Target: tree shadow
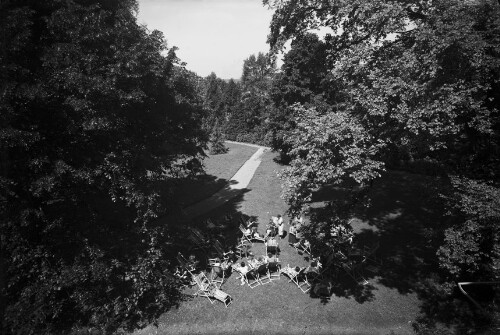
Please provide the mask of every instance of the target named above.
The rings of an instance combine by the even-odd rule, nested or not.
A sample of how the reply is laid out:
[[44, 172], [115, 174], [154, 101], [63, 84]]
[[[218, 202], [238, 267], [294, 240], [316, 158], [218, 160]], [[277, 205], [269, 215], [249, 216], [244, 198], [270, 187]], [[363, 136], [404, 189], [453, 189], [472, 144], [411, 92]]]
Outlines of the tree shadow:
[[[372, 186], [365, 190], [348, 185], [328, 186], [315, 193], [311, 205], [311, 223], [319, 234], [324, 227], [313, 219], [331, 215], [355, 218], [350, 222], [354, 231], [354, 250], [379, 245], [373, 257], [363, 260], [360, 275], [369, 282], [374, 280], [387, 287], [395, 289], [402, 294], [416, 293], [421, 303], [419, 322], [430, 324], [437, 322], [451, 326], [467, 326], [481, 324], [480, 316], [457, 290], [455, 285], [446, 283], [447, 277], [440, 268], [436, 254], [443, 241], [444, 232], [453, 218], [445, 215], [446, 209], [442, 194], [451, 194], [451, 188], [448, 180], [441, 176], [425, 176], [402, 172], [390, 171], [374, 182]], [[358, 284], [348, 276], [341, 280], [342, 270], [330, 271], [330, 277], [335, 283], [331, 294], [342, 297], [351, 297], [360, 302], [372, 300], [374, 286]], [[363, 201], [359, 201], [355, 206], [347, 209], [342, 206], [352, 202], [359, 192], [364, 192]], [[334, 212], [327, 204], [331, 201], [336, 203], [341, 210]]]

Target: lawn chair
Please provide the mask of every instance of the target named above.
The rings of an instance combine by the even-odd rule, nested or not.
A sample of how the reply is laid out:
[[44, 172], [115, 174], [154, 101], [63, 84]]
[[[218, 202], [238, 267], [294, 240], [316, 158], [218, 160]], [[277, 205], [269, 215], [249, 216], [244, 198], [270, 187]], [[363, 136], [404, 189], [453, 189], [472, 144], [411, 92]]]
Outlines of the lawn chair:
[[363, 262], [354, 262], [350, 261], [352, 262], [346, 262], [342, 263], [342, 268], [346, 274], [350, 276], [356, 283], [359, 283], [363, 285], [367, 285], [369, 282], [364, 278], [363, 269]]
[[305, 275], [305, 268], [301, 268], [297, 273], [294, 268], [290, 268], [288, 264], [287, 267], [282, 269], [281, 273], [285, 274], [289, 279], [289, 282], [293, 282], [303, 293], [307, 293], [311, 287], [311, 285], [308, 281], [306, 276]]
[[374, 245], [370, 246], [366, 246], [366, 244], [363, 248], [363, 254], [366, 260], [366, 261], [370, 261], [377, 264], [382, 264], [382, 260], [377, 256], [377, 252], [380, 246], [379, 242], [377, 241]]
[[213, 301], [211, 300], [212, 305], [216, 300], [219, 301], [223, 302], [226, 308], [232, 303], [232, 297], [228, 294], [215, 287], [216, 288], [212, 288], [209, 293]]
[[198, 230], [194, 228], [189, 228], [190, 232], [189, 239], [197, 245], [197, 247], [202, 249], [206, 252], [208, 253], [209, 248], [210, 250], [211, 242], [209, 238], [208, 238], [204, 235]]
[[302, 240], [293, 245], [296, 250], [297, 250], [299, 254], [303, 254], [304, 253], [310, 256], [311, 256], [311, 247], [309, 241], [305, 240]]
[[196, 270], [196, 269], [192, 263], [190, 262], [179, 252], [177, 256], [176, 257], [181, 267], [182, 267], [187, 270], [190, 274], [193, 274]]
[[225, 280], [225, 271], [220, 267], [220, 263], [216, 263], [219, 265], [216, 265], [212, 266], [210, 277], [211, 282], [215, 284], [215, 285], [219, 284], [218, 287], [220, 288], [223, 284]]
[[206, 276], [204, 272], [202, 272], [196, 275], [193, 275], [193, 280], [196, 284], [198, 288], [198, 291], [193, 294], [196, 296], [206, 297], [213, 304], [213, 300], [211, 291], [213, 287], [213, 285], [209, 279]]
[[278, 255], [279, 253], [279, 246], [278, 241], [274, 238], [269, 238], [265, 244], [266, 249], [265, 253], [266, 255], [269, 253], [273, 253], [271, 254]]
[[281, 276], [280, 275], [281, 270], [281, 266], [279, 262], [278, 261], [274, 262], [268, 263], [268, 269], [269, 277], [270, 281], [277, 280], [279, 280]]
[[247, 229], [242, 225], [240, 224], [239, 228], [243, 235], [241, 239], [247, 241], [253, 245], [252, 236], [253, 235], [252, 232], [247, 233]]
[[232, 250], [227, 251], [229, 252], [224, 252], [224, 247], [223, 249], [222, 245], [219, 240], [215, 239], [212, 245], [212, 246], [220, 258], [224, 260], [229, 260], [230, 258], [234, 253]]
[[245, 240], [247, 239], [242, 238], [239, 242], [235, 249], [236, 251], [236, 256], [239, 258], [248, 257], [248, 252], [252, 245], [252, 242], [250, 241]]
[[268, 268], [268, 264], [266, 263], [262, 264], [257, 268], [257, 270], [259, 278], [258, 279], [261, 285], [262, 284], [263, 285], [271, 282], [270, 275]]
[[252, 269], [247, 272], [244, 276], [244, 278], [250, 288], [252, 288], [252, 289], [260, 285], [259, 277], [258, 268], [254, 269]]

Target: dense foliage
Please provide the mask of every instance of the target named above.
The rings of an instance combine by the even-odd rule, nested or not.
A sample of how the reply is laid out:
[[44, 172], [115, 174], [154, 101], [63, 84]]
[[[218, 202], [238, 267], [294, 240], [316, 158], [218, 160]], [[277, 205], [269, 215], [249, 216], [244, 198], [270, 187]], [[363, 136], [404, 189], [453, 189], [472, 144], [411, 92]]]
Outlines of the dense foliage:
[[21, 0], [2, 2], [0, 6], [1, 126], [0, 131], [1, 173], [0, 177], [1, 225], [1, 296], [2, 332], [21, 334], [67, 333], [71, 328], [86, 326], [111, 331], [119, 327], [132, 328], [155, 317], [179, 301], [176, 285], [164, 272], [165, 266], [161, 246], [169, 237], [168, 227], [155, 225], [154, 218], [178, 208], [170, 196], [176, 179], [199, 171], [206, 137], [201, 130], [201, 117], [188, 76], [184, 75], [172, 48], [165, 57], [166, 44], [160, 31], [151, 32], [135, 23], [136, 1], [97, 0], [47, 1]]
[[[291, 56], [286, 57], [278, 88], [273, 93], [278, 119], [283, 126], [276, 129], [274, 147], [290, 159], [290, 165], [281, 174], [285, 187], [284, 194], [292, 212], [300, 211], [321, 186], [353, 181], [365, 186], [388, 167], [430, 166], [449, 177], [454, 192], [445, 195], [450, 209], [450, 221], [435, 232], [438, 239], [440, 229], [445, 230], [438, 256], [442, 272], [434, 287], [451, 294], [449, 282], [462, 280], [485, 281], [498, 280], [499, 220], [498, 206], [500, 159], [500, 3], [492, 0], [466, 1], [447, 0], [425, 1], [329, 1], [313, 0], [277, 1], [263, 0], [265, 4], [275, 9], [269, 41], [275, 53], [281, 50], [287, 41], [292, 40]], [[321, 42], [310, 36], [310, 30], [322, 27], [330, 32]], [[309, 73], [304, 70], [303, 63], [311, 64]]]

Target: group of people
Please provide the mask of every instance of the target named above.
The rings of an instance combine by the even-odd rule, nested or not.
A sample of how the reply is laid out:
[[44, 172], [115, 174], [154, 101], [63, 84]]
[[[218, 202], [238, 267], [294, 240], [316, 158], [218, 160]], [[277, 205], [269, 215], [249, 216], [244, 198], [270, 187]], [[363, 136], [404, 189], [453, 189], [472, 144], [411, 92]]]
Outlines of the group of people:
[[244, 261], [233, 267], [240, 275], [241, 285], [245, 285], [245, 277], [248, 272], [253, 269], [257, 269], [259, 267], [263, 264], [270, 263], [279, 262], [278, 257], [274, 254], [269, 252], [267, 255], [257, 257], [256, 259], [253, 253], [249, 253], [246, 264]]

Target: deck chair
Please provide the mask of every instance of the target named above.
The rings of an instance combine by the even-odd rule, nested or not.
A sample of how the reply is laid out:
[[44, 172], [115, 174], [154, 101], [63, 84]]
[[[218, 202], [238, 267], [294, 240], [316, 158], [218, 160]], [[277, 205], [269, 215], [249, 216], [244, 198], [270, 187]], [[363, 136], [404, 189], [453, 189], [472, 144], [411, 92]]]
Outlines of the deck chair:
[[198, 291], [193, 294], [196, 296], [206, 297], [213, 304], [213, 300], [211, 292], [213, 285], [210, 281], [206, 276], [204, 272], [202, 272], [196, 275], [193, 275], [193, 280], [196, 284], [198, 288]]
[[245, 240], [247, 239], [241, 238], [239, 242], [235, 248], [236, 254], [237, 257], [240, 258], [246, 257], [248, 256], [248, 252], [252, 245], [252, 242], [250, 241]]
[[253, 269], [248, 271], [244, 276], [244, 278], [250, 288], [252, 288], [252, 289], [260, 285], [261, 285], [259, 278], [258, 267], [257, 269]]
[[257, 268], [258, 276], [259, 283], [263, 285], [271, 282], [270, 275], [268, 268], [268, 264], [267, 263], [263, 263], [265, 264], [262, 264]]
[[212, 299], [211, 301], [212, 305], [215, 301], [218, 301], [223, 302], [226, 308], [231, 304], [233, 300], [231, 296], [225, 292], [224, 292], [217, 288], [212, 288], [209, 293]]
[[296, 244], [293, 245], [294, 247], [299, 253], [300, 254], [304, 253], [309, 255], [310, 257], [311, 253], [311, 248], [310, 243], [305, 240], [302, 240]]
[[342, 268], [346, 274], [352, 278], [356, 283], [361, 283], [359, 284], [365, 285], [369, 283], [364, 277], [363, 270], [363, 262], [353, 262], [351, 263], [342, 263]]
[[194, 228], [190, 228], [190, 233], [188, 238], [197, 245], [197, 247], [202, 249], [207, 252], [208, 252], [209, 249], [211, 245], [211, 241], [198, 230]]
[[193, 274], [196, 270], [192, 264], [179, 252], [177, 256], [176, 257], [181, 267], [182, 267], [187, 270], [190, 274]]
[[285, 275], [289, 278], [289, 282], [292, 282], [304, 293], [308, 292], [312, 285], [308, 282], [304, 272], [306, 268], [301, 268], [300, 271], [296, 272], [294, 268], [290, 268], [288, 264], [287, 267], [282, 269], [281, 273]]
[[266, 249], [265, 250], [265, 254], [271, 253], [275, 255], [278, 255], [279, 253], [279, 246], [278, 241], [274, 238], [270, 238], [265, 244]]
[[220, 288], [223, 284], [225, 280], [225, 273], [220, 266], [213, 266], [211, 270], [210, 278], [211, 282], [218, 286]]
[[215, 240], [212, 246], [221, 259], [226, 260], [227, 260], [235, 253], [231, 250], [227, 252], [224, 252], [224, 247], [223, 249], [222, 245], [219, 240]]
[[377, 241], [376, 243], [370, 246], [366, 246], [366, 244], [363, 248], [363, 254], [366, 260], [366, 261], [370, 261], [381, 265], [382, 261], [377, 255], [377, 252], [380, 246], [379, 242]]
[[279, 280], [281, 276], [280, 275], [281, 270], [281, 266], [279, 262], [270, 262], [272, 263], [268, 263], [268, 269], [269, 277], [270, 281], [277, 280]]
[[250, 242], [253, 246], [252, 236], [252, 232], [248, 233], [246, 232], [246, 228], [242, 225], [240, 224], [239, 228], [243, 235], [241, 239]]

